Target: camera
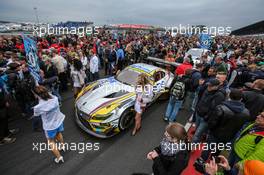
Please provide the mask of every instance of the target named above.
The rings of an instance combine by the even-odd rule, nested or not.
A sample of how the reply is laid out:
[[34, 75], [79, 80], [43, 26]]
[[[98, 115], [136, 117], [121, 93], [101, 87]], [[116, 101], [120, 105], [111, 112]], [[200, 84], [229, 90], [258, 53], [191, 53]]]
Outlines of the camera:
[[205, 173], [205, 165], [206, 163], [202, 158], [198, 158], [195, 162], [193, 166], [196, 168], [194, 169], [203, 174]]
[[[195, 162], [193, 166], [196, 168], [194, 169], [203, 174], [207, 172], [205, 170], [205, 166], [206, 162], [201, 158], [198, 158]], [[215, 159], [215, 163], [217, 164], [221, 162], [221, 159], [218, 157], [214, 157]]]

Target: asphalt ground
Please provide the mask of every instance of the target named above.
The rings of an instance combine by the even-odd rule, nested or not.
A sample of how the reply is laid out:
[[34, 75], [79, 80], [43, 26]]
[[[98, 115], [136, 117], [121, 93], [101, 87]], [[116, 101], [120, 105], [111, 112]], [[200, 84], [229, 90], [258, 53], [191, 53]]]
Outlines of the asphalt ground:
[[[53, 161], [54, 158], [51, 152], [47, 150], [40, 153], [40, 143], [46, 143], [44, 132], [32, 132], [32, 121], [26, 119], [20, 116], [20, 111], [14, 108], [11, 117], [16, 118], [10, 122], [10, 128], [19, 128], [20, 132], [15, 136], [17, 139], [15, 143], [7, 145], [0, 146], [0, 174], [5, 175], [11, 175], [18, 174], [22, 175], [39, 174], [47, 174], [51, 175], [66, 174], [70, 175], [74, 174], [105, 175], [129, 175], [136, 172], [152, 173], [152, 161], [146, 159], [146, 154], [159, 144], [163, 136], [164, 130], [167, 123], [162, 120], [164, 115], [168, 101], [158, 101], [147, 109], [142, 118], [142, 128], [136, 136], [131, 136], [131, 129], [123, 132], [111, 138], [105, 139], [100, 139], [89, 135], [80, 129], [76, 124], [74, 118], [74, 105], [73, 92], [69, 91], [62, 94], [63, 100], [61, 110], [66, 116], [64, 124], [65, 130], [63, 134], [66, 143], [73, 145], [72, 149], [63, 153], [64, 157], [65, 163], [57, 165]], [[190, 114], [185, 110], [181, 110], [177, 118], [177, 122], [185, 124]], [[84, 150], [82, 145], [89, 146]], [[33, 146], [38, 145], [38, 150]]]

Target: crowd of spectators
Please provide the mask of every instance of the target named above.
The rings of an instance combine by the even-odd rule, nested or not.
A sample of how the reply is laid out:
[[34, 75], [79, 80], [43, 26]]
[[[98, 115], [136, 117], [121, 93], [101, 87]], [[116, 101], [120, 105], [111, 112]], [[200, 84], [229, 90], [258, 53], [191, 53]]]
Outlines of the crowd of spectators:
[[[203, 142], [210, 143], [232, 143], [232, 150], [229, 157], [229, 167], [225, 167], [227, 173], [236, 173], [238, 165], [244, 166], [248, 160], [255, 160], [264, 161], [264, 113], [264, 97], [263, 93], [264, 85], [264, 66], [264, 39], [253, 37], [221, 36], [216, 36], [208, 52], [202, 54], [199, 63], [195, 64], [191, 55], [186, 54], [190, 48], [199, 48], [201, 44], [197, 35], [190, 36], [178, 35], [173, 37], [168, 33], [160, 35], [154, 32], [143, 34], [136, 31], [131, 31], [116, 38], [111, 33], [101, 30], [98, 35], [81, 37], [77, 35], [66, 35], [58, 36], [50, 35], [43, 37], [33, 37], [37, 44], [41, 81], [37, 83], [28, 68], [22, 36], [0, 36], [0, 116], [1, 123], [0, 132], [1, 145], [16, 141], [14, 135], [18, 130], [8, 128], [9, 109], [10, 105], [16, 104], [21, 111], [21, 116], [32, 119], [34, 132], [40, 130], [38, 117], [32, 117], [33, 113], [32, 108], [37, 103], [33, 91], [36, 86], [43, 85], [55, 96], [56, 95], [61, 106], [62, 102], [61, 93], [72, 88], [76, 97], [85, 83], [97, 80], [103, 76], [111, 76], [128, 65], [138, 62], [143, 62], [146, 57], [150, 56], [155, 57], [171, 62], [176, 62], [180, 64], [177, 68], [170, 66], [166, 66], [167, 70], [175, 73], [175, 80], [170, 89], [170, 98], [164, 119], [172, 123], [176, 122], [178, 111], [183, 109], [188, 110], [192, 113], [191, 122], [195, 123], [196, 130], [190, 142], [195, 143]], [[166, 167], [162, 167], [162, 159], [158, 158], [162, 151], [158, 150], [151, 153], [147, 157], [159, 165], [153, 170], [159, 174], [170, 170], [168, 161], [175, 162], [174, 158], [178, 153], [169, 155], [170, 159], [166, 161]], [[214, 174], [217, 164], [210, 157], [215, 157], [219, 155], [219, 151], [213, 155], [208, 151], [203, 151], [202, 156], [196, 162], [195, 166], [199, 168], [199, 162], [211, 161], [202, 169], [209, 174]], [[169, 125], [168, 131], [172, 130], [180, 126]], [[168, 138], [175, 137], [166, 132]], [[226, 160], [223, 157], [222, 162]]]

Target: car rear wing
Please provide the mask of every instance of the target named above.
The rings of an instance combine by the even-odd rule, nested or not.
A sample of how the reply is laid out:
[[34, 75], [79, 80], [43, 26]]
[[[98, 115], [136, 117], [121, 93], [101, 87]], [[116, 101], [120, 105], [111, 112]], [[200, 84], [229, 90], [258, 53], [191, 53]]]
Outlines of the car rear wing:
[[167, 61], [159, 58], [151, 57], [145, 57], [147, 58], [143, 58], [148, 62], [154, 62], [154, 63], [159, 65], [164, 66], [170, 65], [176, 67], [180, 65], [180, 63], [172, 62]]

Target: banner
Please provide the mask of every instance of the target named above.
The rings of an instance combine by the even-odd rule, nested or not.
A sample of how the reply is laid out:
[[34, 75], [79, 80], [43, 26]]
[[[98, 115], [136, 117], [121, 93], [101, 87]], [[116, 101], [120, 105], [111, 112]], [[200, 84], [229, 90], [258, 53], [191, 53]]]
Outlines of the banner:
[[37, 81], [35, 82], [40, 82], [41, 80], [41, 78], [39, 72], [40, 72], [38, 56], [37, 55], [37, 51], [36, 42], [32, 39], [24, 35], [22, 35], [24, 44], [24, 46], [26, 54], [26, 58], [29, 70], [31, 74], [34, 78]]
[[213, 41], [210, 35], [208, 34], [201, 34], [200, 37], [200, 47], [204, 49], [209, 49], [211, 46]]

